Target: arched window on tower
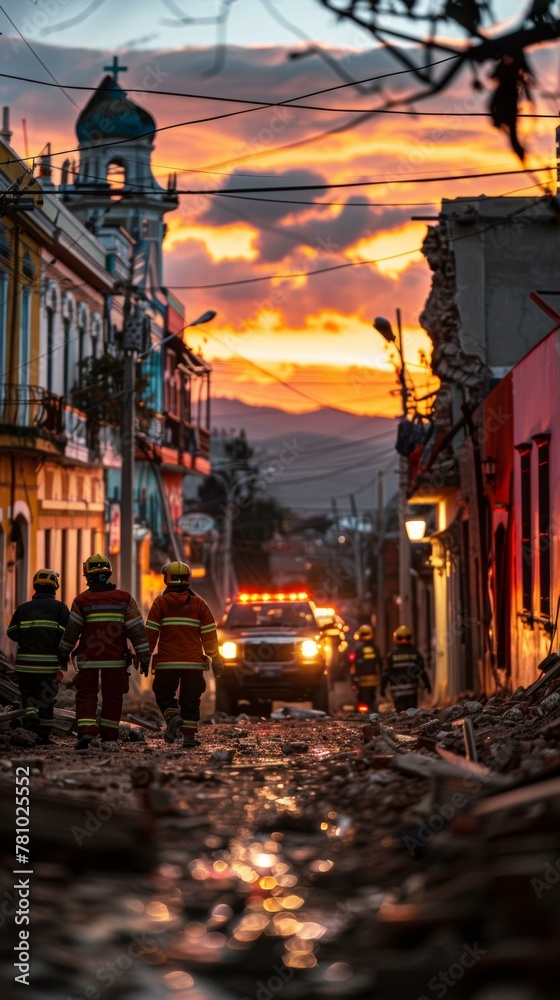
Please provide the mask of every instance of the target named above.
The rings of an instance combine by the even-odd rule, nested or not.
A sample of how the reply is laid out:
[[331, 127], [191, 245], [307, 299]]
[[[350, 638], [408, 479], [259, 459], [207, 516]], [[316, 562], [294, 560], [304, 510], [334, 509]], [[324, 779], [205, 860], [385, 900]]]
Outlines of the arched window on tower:
[[111, 191], [111, 198], [115, 200], [119, 199], [126, 184], [126, 169], [124, 161], [118, 157], [108, 162], [106, 179]]

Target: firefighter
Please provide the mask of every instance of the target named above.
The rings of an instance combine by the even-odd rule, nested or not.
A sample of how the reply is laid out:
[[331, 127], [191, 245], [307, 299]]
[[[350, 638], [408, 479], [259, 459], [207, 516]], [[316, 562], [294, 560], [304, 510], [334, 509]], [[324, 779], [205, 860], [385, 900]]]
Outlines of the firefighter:
[[358, 702], [368, 707], [371, 712], [375, 711], [377, 694], [381, 679], [383, 663], [379, 648], [375, 645], [373, 628], [368, 624], [360, 626], [356, 634], [357, 643], [355, 649], [354, 672], [357, 689]]
[[18, 644], [15, 668], [25, 714], [22, 726], [36, 734], [39, 744], [48, 744], [51, 740], [54, 706], [58, 689], [58, 648], [69, 617], [68, 606], [55, 598], [59, 585], [59, 574], [51, 569], [38, 569], [33, 578], [34, 595], [30, 601], [23, 603], [16, 609], [7, 631], [8, 637]]
[[88, 588], [77, 596], [72, 605], [68, 622], [58, 652], [61, 669], [67, 670], [69, 657], [76, 646], [75, 659], [78, 672], [75, 679], [78, 738], [76, 749], [87, 750], [98, 733], [96, 717], [99, 679], [101, 674], [102, 706], [99, 730], [103, 750], [114, 751], [119, 749], [118, 733], [123, 697], [129, 688], [128, 666], [133, 659], [128, 648], [127, 639], [134, 646], [141, 672], [147, 676], [150, 662], [150, 651], [145, 628], [137, 604], [128, 592], [109, 582], [112, 570], [109, 560], [98, 552], [84, 561], [83, 570]]
[[425, 669], [424, 660], [421, 654], [412, 642], [412, 632], [407, 626], [401, 625], [393, 634], [395, 646], [388, 656], [386, 668], [382, 676], [381, 695], [383, 697], [387, 683], [391, 688], [391, 696], [397, 712], [417, 707], [418, 689], [419, 680], [421, 680], [427, 692], [431, 693], [431, 684]]
[[154, 696], [167, 724], [164, 736], [165, 741], [171, 743], [181, 734], [184, 748], [197, 747], [196, 733], [200, 712], [200, 701], [205, 688], [204, 670], [208, 670], [208, 656], [211, 660], [216, 679], [223, 673], [223, 663], [219, 653], [216, 625], [209, 607], [190, 587], [191, 571], [187, 563], [173, 560], [162, 568], [165, 586], [164, 592], [155, 599], [146, 622], [149, 643], [152, 653], [157, 648], [153, 661], [154, 678], [153, 685]]

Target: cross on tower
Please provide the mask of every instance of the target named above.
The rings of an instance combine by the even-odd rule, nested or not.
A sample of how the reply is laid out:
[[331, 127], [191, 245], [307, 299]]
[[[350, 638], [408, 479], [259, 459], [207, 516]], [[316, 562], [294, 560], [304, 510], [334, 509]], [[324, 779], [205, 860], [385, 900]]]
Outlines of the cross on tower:
[[112, 66], [104, 66], [104, 71], [108, 72], [112, 72], [114, 81], [117, 82], [118, 73], [123, 72], [128, 70], [128, 67], [123, 66], [119, 66], [118, 56], [114, 56]]

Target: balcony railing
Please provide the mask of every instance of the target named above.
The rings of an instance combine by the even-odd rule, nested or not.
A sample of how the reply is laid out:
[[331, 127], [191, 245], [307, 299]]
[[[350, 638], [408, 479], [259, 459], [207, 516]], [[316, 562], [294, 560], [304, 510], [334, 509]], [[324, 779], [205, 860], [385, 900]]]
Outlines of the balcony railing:
[[0, 384], [0, 427], [27, 432], [35, 432], [44, 437], [58, 437], [64, 432], [64, 400], [42, 387], [16, 384]]
[[186, 452], [194, 457], [199, 456], [208, 457], [210, 450], [210, 432], [205, 428], [199, 427], [195, 424], [191, 423], [166, 415], [163, 438], [163, 444], [182, 453]]

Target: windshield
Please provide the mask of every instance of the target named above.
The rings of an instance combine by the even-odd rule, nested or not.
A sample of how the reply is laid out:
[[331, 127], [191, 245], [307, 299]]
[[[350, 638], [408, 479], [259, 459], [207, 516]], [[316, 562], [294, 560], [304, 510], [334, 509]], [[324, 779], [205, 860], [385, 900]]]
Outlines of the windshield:
[[223, 623], [231, 628], [276, 627], [286, 626], [290, 627], [317, 626], [310, 604], [306, 602], [274, 602], [266, 603], [254, 603], [234, 604], [223, 618]]

